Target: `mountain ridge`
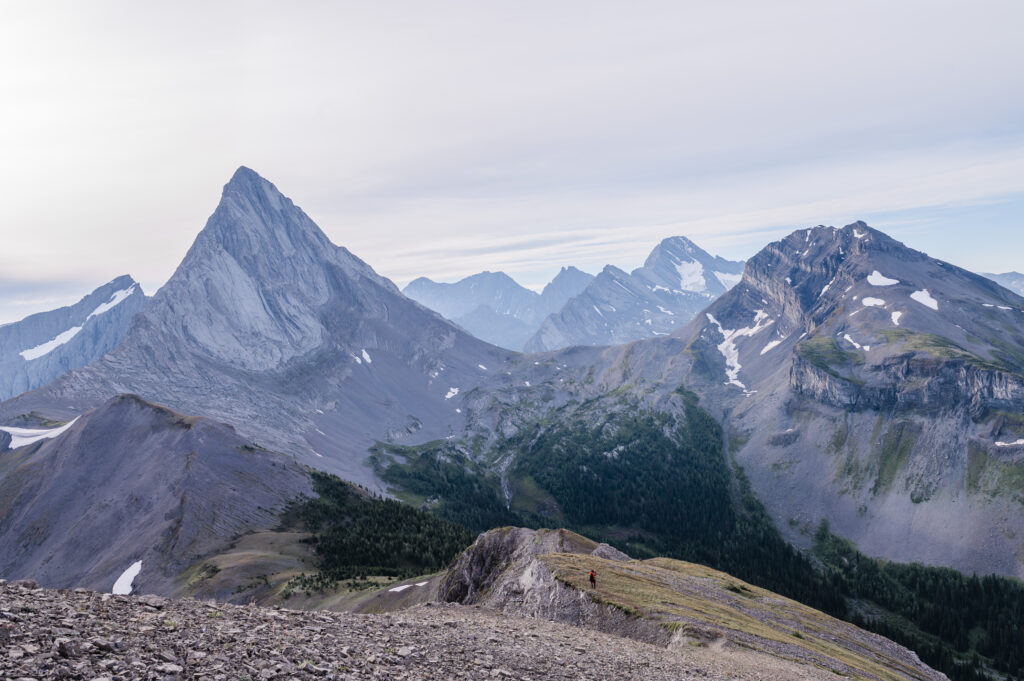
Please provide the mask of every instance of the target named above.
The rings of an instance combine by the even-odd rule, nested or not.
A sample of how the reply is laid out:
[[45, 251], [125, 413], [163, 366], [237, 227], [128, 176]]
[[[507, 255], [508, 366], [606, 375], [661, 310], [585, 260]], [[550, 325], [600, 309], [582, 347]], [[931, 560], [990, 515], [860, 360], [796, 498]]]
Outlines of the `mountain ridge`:
[[682, 327], [712, 300], [726, 291], [739, 279], [743, 264], [712, 256], [684, 236], [664, 238], [650, 253], [643, 266], [629, 273], [608, 264], [583, 291], [567, 302], [560, 311], [549, 316], [522, 349], [527, 352], [541, 352], [574, 345], [612, 345], [669, 334]]
[[139, 284], [128, 275], [123, 275], [97, 288], [73, 305], [34, 314], [16, 322], [0, 326], [0, 401], [46, 384], [71, 369], [87, 365], [118, 345], [128, 332], [133, 315], [144, 306], [146, 299]]

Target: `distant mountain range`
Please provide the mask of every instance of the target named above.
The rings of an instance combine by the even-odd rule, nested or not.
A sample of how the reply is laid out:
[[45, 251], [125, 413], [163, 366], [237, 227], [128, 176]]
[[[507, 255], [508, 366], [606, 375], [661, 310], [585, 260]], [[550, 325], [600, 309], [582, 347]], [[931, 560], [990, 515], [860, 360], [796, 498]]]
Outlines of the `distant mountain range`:
[[32, 315], [20, 321], [0, 326], [0, 401], [46, 384], [71, 369], [87, 365], [118, 345], [127, 334], [132, 318], [143, 306], [145, 297], [140, 286], [130, 276], [124, 275], [98, 288], [74, 305]]
[[573, 267], [566, 267], [538, 294], [521, 286], [505, 273], [482, 272], [451, 284], [439, 284], [425, 278], [416, 279], [403, 289], [403, 293], [461, 326], [477, 337], [505, 348], [530, 352], [548, 351], [576, 345], [602, 346], [619, 344], [667, 334], [683, 326], [711, 301], [737, 283], [742, 275], [743, 263], [712, 256], [684, 237], [665, 238], [651, 253], [642, 267], [629, 274], [609, 264], [596, 278]]
[[403, 290], [404, 294], [463, 327], [475, 336], [492, 344], [515, 350], [519, 350], [547, 316], [561, 309], [569, 299], [581, 292], [595, 277], [573, 267], [563, 267], [556, 277], [546, 285], [540, 294], [521, 286], [505, 273], [482, 272], [453, 283], [437, 283], [424, 277], [412, 281]]
[[650, 254], [642, 267], [628, 273], [609, 265], [578, 295], [572, 299], [558, 312], [546, 318], [523, 349], [528, 352], [547, 351], [575, 345], [614, 345], [671, 333], [682, 327], [713, 300], [737, 283], [742, 276], [743, 263], [712, 256], [685, 237], [678, 236], [663, 240]]
[[[672, 436], [638, 484], [667, 481], [719, 446], [739, 464], [780, 530], [804, 547], [822, 519], [870, 555], [1022, 576], [1024, 497], [1024, 299], [994, 282], [906, 247], [863, 223], [801, 230], [767, 246], [744, 265], [712, 257], [681, 236], [665, 240], [632, 274], [609, 268], [594, 278], [566, 268], [544, 294], [530, 294], [503, 275], [486, 273], [451, 286], [420, 281], [415, 288], [464, 322], [462, 327], [414, 301], [344, 248], [335, 246], [301, 210], [252, 170], [240, 168], [226, 185], [219, 204], [170, 280], [144, 306], [134, 282], [117, 280], [78, 312], [12, 344], [18, 353], [49, 342], [73, 326], [90, 324], [139, 304], [123, 342], [90, 363], [0, 404], [0, 555], [10, 556], [6, 570], [42, 569], [48, 555], [82, 565], [52, 572], [54, 583], [71, 584], [147, 555], [171, 573], [186, 555], [146, 531], [126, 531], [99, 563], [77, 558], [107, 539], [98, 515], [79, 545], [59, 546], [84, 509], [69, 497], [72, 479], [85, 480], [118, 517], [167, 518], [165, 499], [147, 510], [137, 502], [156, 493], [140, 481], [168, 461], [208, 456], [205, 442], [219, 451], [275, 450], [259, 460], [260, 476], [239, 475], [236, 461], [214, 457], [208, 475], [222, 478], [267, 510], [282, 500], [262, 487], [280, 469], [285, 491], [308, 484], [288, 476], [295, 462], [441, 509], [457, 509], [499, 522], [511, 511], [543, 523], [566, 514], [576, 485], [600, 482], [600, 470], [624, 476], [647, 444]], [[523, 355], [485, 342], [463, 328], [482, 305], [506, 321], [536, 319], [560, 299], [563, 307], [543, 320], [536, 344], [574, 346]], [[586, 509], [612, 536], [643, 537], [660, 509], [682, 503], [678, 490], [661, 491], [623, 525], [610, 515], [615, 506], [602, 502]], [[138, 469], [134, 477], [88, 477], [99, 455]], [[217, 538], [268, 519], [248, 506]], [[729, 462], [708, 479], [729, 489]], [[103, 439], [121, 446], [116, 458]]]
[[1024, 296], [1024, 274], [1014, 271], [1000, 274], [986, 273], [980, 273], [984, 276], [998, 283], [1008, 289], [1020, 295]]

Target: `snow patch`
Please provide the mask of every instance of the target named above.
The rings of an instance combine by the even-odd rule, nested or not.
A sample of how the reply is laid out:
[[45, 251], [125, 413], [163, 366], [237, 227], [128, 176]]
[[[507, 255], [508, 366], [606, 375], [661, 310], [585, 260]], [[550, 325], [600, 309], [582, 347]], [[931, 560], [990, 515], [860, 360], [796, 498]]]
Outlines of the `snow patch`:
[[999, 447], [1018, 446], [1024, 446], [1024, 439], [1019, 439], [1013, 442], [994, 442], [995, 446]]
[[870, 345], [862, 345], [853, 340], [849, 334], [844, 334], [843, 338], [848, 342], [852, 344], [858, 350], [862, 349], [866, 351], [870, 351]]
[[12, 436], [10, 448], [14, 449], [28, 445], [44, 439], [51, 439], [58, 436], [67, 430], [77, 421], [77, 417], [65, 425], [51, 429], [31, 429], [25, 428], [0, 426], [0, 431], [4, 431], [8, 433]]
[[111, 593], [117, 595], [127, 595], [132, 593], [133, 587], [133, 582], [140, 572], [142, 565], [142, 560], [133, 563], [118, 577], [113, 586]]
[[725, 329], [710, 313], [706, 313], [707, 319], [718, 328], [725, 339], [716, 347], [726, 360], [726, 373], [728, 380], [725, 384], [732, 384], [746, 390], [746, 386], [737, 378], [741, 367], [739, 360], [739, 351], [735, 344], [735, 339], [746, 336], [752, 336], [770, 326], [775, 321], [769, 319], [765, 322], [769, 315], [763, 310], [756, 311], [753, 326], [732, 330]]
[[446, 394], [444, 399], [448, 400], [455, 396], [459, 394], [459, 388], [451, 387]]
[[661, 312], [671, 316], [674, 316], [674, 312], [670, 311], [659, 305], [658, 304], [658, 308]]
[[887, 286], [899, 284], [899, 280], [893, 279], [882, 275], [878, 270], [874, 270], [867, 278], [868, 283], [874, 286]]
[[83, 326], [74, 326], [58, 335], [49, 341], [29, 349], [24, 350], [19, 353], [27, 362], [43, 356], [69, 341], [82, 330]]
[[861, 301], [864, 306], [870, 307], [877, 306], [883, 306], [887, 303], [883, 300], [878, 298], [870, 297], [866, 297]]
[[863, 233], [860, 232], [855, 228], [854, 227], [853, 232], [854, 237], [858, 239], [862, 239], [868, 235], [867, 231]]
[[716, 276], [726, 289], [731, 289], [742, 280], [742, 273], [736, 274], [725, 273], [716, 271], [714, 274]]
[[371, 364], [372, 362], [371, 358], [366, 349], [364, 348], [361, 352], [362, 359], [368, 364]]
[[760, 352], [760, 355], [764, 355], [772, 349], [782, 343], [782, 340], [776, 339], [768, 342]]
[[900, 326], [899, 320], [903, 313], [900, 311], [893, 311], [891, 316], [894, 326]]
[[825, 294], [829, 289], [834, 282], [835, 281], [835, 277], [833, 277], [832, 280], [825, 285], [821, 291], [819, 295], [819, 297]]
[[675, 266], [680, 278], [680, 288], [684, 290], [697, 292], [706, 290], [706, 285], [703, 272], [703, 267], [699, 262], [693, 261], [679, 263]]
[[136, 283], [127, 289], [121, 290], [114, 292], [108, 301], [97, 306], [86, 318], [87, 320], [92, 317], [102, 314], [116, 306], [131, 295], [136, 287]]
[[936, 311], [938, 310], [938, 301], [932, 297], [927, 289], [922, 289], [924, 290], [916, 291], [910, 294], [910, 297], [914, 300]]
[[410, 588], [414, 585], [411, 584], [405, 584], [389, 589], [389, 592], [401, 592]]
[[488, 371], [487, 367], [481, 364], [478, 364], [478, 368], [484, 371]]

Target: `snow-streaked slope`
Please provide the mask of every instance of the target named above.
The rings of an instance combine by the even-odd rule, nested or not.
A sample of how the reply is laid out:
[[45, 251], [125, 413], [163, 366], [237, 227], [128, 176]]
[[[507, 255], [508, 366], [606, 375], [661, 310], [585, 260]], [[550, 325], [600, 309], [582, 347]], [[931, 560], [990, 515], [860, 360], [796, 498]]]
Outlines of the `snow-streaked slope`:
[[134, 316], [144, 305], [146, 299], [137, 283], [127, 276], [122, 276], [98, 288], [74, 305], [32, 315], [20, 321], [0, 327], [0, 401], [46, 384], [71, 369], [87, 365], [118, 345], [127, 334]]
[[[1024, 539], [1017, 531], [1024, 517], [1011, 477], [1024, 468], [1015, 444], [1024, 434], [1018, 415], [1024, 412], [1024, 299], [991, 281], [911, 249], [860, 222], [841, 229], [822, 227], [795, 232], [749, 259], [742, 282], [715, 302], [678, 337], [688, 340], [695, 367], [686, 384], [702, 394], [703, 403], [722, 414], [739, 462], [784, 534], [801, 544], [823, 518], [829, 521], [833, 532], [855, 541], [864, 552], [900, 561], [946, 565], [962, 570], [1024, 576]], [[755, 328], [768, 319], [773, 320], [771, 334], [743, 335], [731, 330]]]
[[666, 335], [682, 327], [711, 301], [737, 282], [742, 275], [743, 264], [711, 256], [685, 237], [672, 237], [662, 241], [651, 253], [642, 267], [628, 273], [609, 265], [578, 295], [567, 303], [561, 311], [548, 317], [524, 347], [525, 351], [536, 352], [576, 345], [610, 345]]

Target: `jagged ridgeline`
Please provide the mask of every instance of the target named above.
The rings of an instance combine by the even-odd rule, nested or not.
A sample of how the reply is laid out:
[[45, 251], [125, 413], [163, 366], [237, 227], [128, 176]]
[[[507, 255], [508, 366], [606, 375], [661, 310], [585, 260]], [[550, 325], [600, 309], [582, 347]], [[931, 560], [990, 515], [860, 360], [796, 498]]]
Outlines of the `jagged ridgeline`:
[[679, 407], [677, 413], [651, 411], [613, 396], [562, 409], [534, 423], [483, 454], [454, 441], [440, 441], [413, 448], [379, 444], [373, 454], [379, 473], [405, 500], [478, 532], [508, 523], [537, 527], [567, 527], [641, 557], [667, 556], [705, 563], [832, 613], [843, 614], [844, 601], [803, 555], [784, 542], [741, 476], [733, 473], [723, 451], [721, 427], [699, 404], [695, 395], [681, 390], [672, 397]]

